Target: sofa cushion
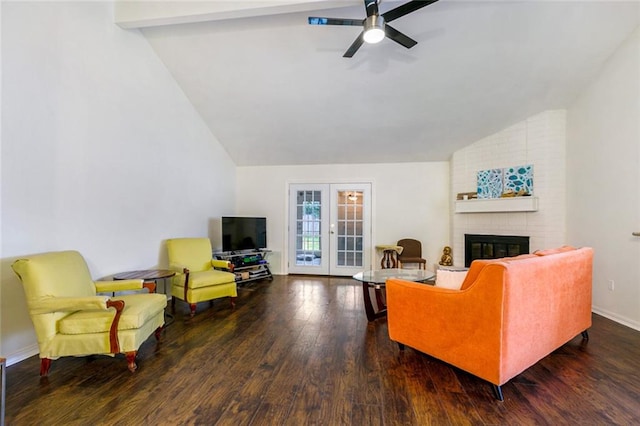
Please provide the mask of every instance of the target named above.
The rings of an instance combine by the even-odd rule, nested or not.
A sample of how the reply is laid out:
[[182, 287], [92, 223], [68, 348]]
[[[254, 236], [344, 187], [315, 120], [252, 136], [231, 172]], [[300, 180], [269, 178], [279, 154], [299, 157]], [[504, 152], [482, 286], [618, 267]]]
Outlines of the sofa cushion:
[[192, 289], [207, 287], [215, 285], [226, 284], [235, 282], [235, 274], [227, 272], [215, 270], [210, 270], [208, 271], [193, 272], [189, 274], [189, 281], [188, 286]]
[[[118, 330], [133, 329], [137, 329], [143, 326], [147, 321], [165, 308], [166, 304], [166, 296], [161, 294], [152, 294], [140, 293], [142, 294], [125, 295], [114, 298], [111, 300], [123, 300], [126, 304], [119, 321]], [[114, 318], [115, 310], [110, 309], [105, 311], [99, 310], [90, 310], [78, 311], [65, 317], [59, 321], [59, 332], [62, 334], [76, 334], [101, 333], [109, 331]]]

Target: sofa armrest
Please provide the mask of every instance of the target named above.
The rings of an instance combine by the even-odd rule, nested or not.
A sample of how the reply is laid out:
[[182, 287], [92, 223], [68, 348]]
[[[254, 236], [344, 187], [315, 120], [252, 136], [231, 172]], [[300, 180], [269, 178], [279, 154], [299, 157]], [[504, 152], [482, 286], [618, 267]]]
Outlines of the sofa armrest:
[[47, 313], [71, 311], [90, 310], [107, 310], [107, 302], [110, 298], [107, 296], [90, 296], [88, 297], [51, 297], [45, 298], [35, 301], [29, 301], [29, 309], [32, 314], [43, 314]]
[[99, 281], [95, 281], [96, 291], [102, 293], [110, 292], [110, 293], [122, 291], [139, 290], [143, 288], [143, 279], [129, 279], [127, 280]]
[[211, 264], [214, 269], [221, 269], [227, 271], [229, 271], [233, 269], [233, 267], [230, 261], [224, 260], [212, 259]]
[[396, 279], [389, 279], [386, 284], [388, 327], [389, 336], [393, 340], [435, 357], [498, 385], [499, 373], [498, 369], [501, 340], [502, 296], [503, 290], [501, 280], [482, 279], [466, 290], [452, 290]]
[[116, 312], [115, 313], [114, 318], [110, 327], [109, 337], [110, 345], [110, 353], [120, 353], [120, 348], [119, 341], [117, 332], [118, 330], [120, 318], [125, 306], [125, 302], [122, 300], [109, 300], [106, 304], [107, 308], [114, 308]]

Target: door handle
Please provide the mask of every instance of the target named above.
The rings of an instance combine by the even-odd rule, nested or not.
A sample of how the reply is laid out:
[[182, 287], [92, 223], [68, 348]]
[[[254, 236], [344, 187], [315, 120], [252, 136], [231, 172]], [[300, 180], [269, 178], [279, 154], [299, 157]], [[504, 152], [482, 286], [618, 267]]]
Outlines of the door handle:
[[632, 235], [638, 237], [640, 237], [640, 231], [638, 232], [632, 232]]

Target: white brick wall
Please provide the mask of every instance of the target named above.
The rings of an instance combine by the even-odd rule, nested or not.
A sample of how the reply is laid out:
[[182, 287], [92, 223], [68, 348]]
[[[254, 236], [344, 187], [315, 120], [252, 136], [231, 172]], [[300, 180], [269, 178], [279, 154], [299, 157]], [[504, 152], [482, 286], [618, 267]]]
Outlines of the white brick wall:
[[[556, 110], [544, 112], [485, 138], [453, 154], [451, 162], [451, 171], [452, 199], [454, 203], [458, 192], [475, 192], [477, 187], [476, 174], [479, 170], [533, 164], [534, 182], [534, 196], [539, 197], [539, 210], [535, 212], [501, 213], [479, 213], [453, 214], [452, 222], [452, 246], [455, 266], [464, 266], [464, 234], [485, 234], [530, 236], [530, 251], [559, 246], [566, 243], [566, 110]], [[455, 211], [452, 205], [451, 212]]]

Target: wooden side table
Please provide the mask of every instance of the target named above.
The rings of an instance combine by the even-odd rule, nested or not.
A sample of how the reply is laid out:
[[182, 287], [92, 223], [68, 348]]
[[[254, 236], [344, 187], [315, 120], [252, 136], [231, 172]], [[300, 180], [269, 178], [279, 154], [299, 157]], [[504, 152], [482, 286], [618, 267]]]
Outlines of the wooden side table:
[[402, 253], [403, 247], [395, 245], [377, 245], [375, 248], [380, 251], [382, 251], [381, 268], [384, 269], [394, 269], [398, 267], [398, 261], [397, 256]]
[[129, 271], [116, 274], [113, 277], [114, 280], [141, 279], [144, 281], [154, 281], [157, 285], [158, 280], [164, 280], [164, 293], [167, 294], [166, 279], [173, 277], [176, 273], [174, 271], [161, 269], [152, 269], [150, 270], [145, 270]]

